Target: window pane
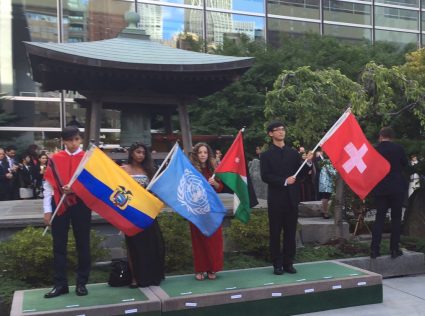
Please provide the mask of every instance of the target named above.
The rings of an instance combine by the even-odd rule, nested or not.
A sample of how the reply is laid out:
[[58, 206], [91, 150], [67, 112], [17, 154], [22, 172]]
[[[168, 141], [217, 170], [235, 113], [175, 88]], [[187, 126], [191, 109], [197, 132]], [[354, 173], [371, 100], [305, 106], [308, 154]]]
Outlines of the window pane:
[[0, 111], [6, 113], [10, 119], [7, 119], [5, 123], [1, 126], [39, 127], [60, 127], [59, 120], [59, 100], [45, 101], [39, 101], [35, 100], [0, 100]]
[[203, 5], [203, 0], [162, 0], [165, 2], [181, 4], [187, 4], [189, 5], [202, 7]]
[[405, 10], [396, 8], [380, 7], [377, 6], [375, 9], [375, 14], [376, 26], [389, 27], [396, 28], [418, 30], [418, 12], [413, 10]]
[[375, 40], [378, 41], [385, 41], [395, 43], [401, 45], [399, 46], [404, 46], [410, 44], [417, 44], [418, 39], [418, 35], [409, 33], [397, 32], [390, 31], [376, 30], [375, 33]]
[[419, 0], [375, 0], [375, 3], [381, 3], [393, 5], [397, 5], [413, 7], [419, 7]]
[[295, 17], [316, 19], [320, 19], [320, 12], [319, 8], [320, 2], [317, 0], [268, 0], [268, 12], [269, 14]]
[[281, 39], [284, 34], [292, 36], [302, 36], [306, 33], [320, 33], [320, 25], [317, 23], [304, 22], [296, 21], [285, 20], [270, 18], [269, 21], [268, 40], [270, 44], [277, 46], [281, 46]]
[[335, 25], [324, 25], [324, 34], [349, 42], [355, 42], [365, 40], [371, 41], [371, 29], [358, 28], [354, 27], [350, 27]]
[[231, 10], [235, 10], [251, 12], [260, 13], [264, 13], [264, 1], [262, 0], [234, 0], [230, 1], [230, 0], [226, 1], [214, 0], [207, 0], [207, 8], [222, 9]]
[[64, 7], [64, 42], [94, 41], [114, 38], [128, 25], [124, 18], [124, 14], [128, 11], [134, 11], [134, 4], [126, 1], [102, 0], [89, 0], [87, 1], [79, 1], [65, 2]]
[[227, 13], [207, 12], [207, 41], [209, 45], [217, 46], [223, 44], [223, 39], [224, 37], [236, 39], [242, 33], [248, 36], [252, 40], [264, 38], [264, 19], [259, 17], [246, 16]]
[[0, 42], [0, 94], [19, 96], [34, 96], [43, 94], [39, 90], [37, 85], [32, 80], [29, 65], [23, 41], [57, 42], [57, 29], [56, 1], [12, 1], [1, 1], [0, 10], [0, 23], [1, 27]]
[[43, 151], [49, 154], [54, 152], [59, 149], [61, 145], [60, 137], [60, 131], [55, 132], [51, 132], [39, 131], [35, 132], [31, 131], [0, 131], [0, 143], [4, 146], [15, 144], [18, 148], [18, 154], [22, 153], [27, 149], [29, 145], [35, 144], [38, 146], [40, 154]]
[[356, 3], [352, 3], [344, 2], [333, 0], [324, 0], [324, 19], [329, 21], [333, 21], [349, 23], [371, 25], [371, 5], [364, 5]]

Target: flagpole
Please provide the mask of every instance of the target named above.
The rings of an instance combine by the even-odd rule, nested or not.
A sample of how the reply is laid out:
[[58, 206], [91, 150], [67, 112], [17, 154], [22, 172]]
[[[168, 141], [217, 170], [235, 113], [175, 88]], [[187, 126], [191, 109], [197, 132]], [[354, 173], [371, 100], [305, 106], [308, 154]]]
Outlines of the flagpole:
[[[320, 140], [317, 144], [313, 149], [312, 152], [315, 152], [319, 146], [321, 146], [334, 132], [345, 120], [347, 117], [351, 112], [351, 107], [348, 107], [347, 109], [339, 118], [334, 124], [328, 131]], [[307, 162], [306, 158], [293, 176], [295, 178], [299, 173]]]
[[47, 234], [48, 229], [51, 224], [57, 213], [57, 210], [60, 208], [64, 201], [66, 196], [66, 194], [63, 194], [57, 206], [56, 207], [55, 211], [54, 211], [52, 216], [49, 222], [49, 225], [46, 226], [43, 232], [42, 236], [45, 236], [46, 232]]
[[172, 149], [170, 151], [167, 155], [166, 157], [160, 166], [155, 173], [152, 179], [146, 188], [148, 191], [150, 188], [154, 183], [157, 179], [158, 178], [158, 174], [162, 169], [163, 167], [166, 163], [170, 157], [175, 151], [178, 145], [178, 142], [176, 142]]
[[[91, 145], [88, 151], [86, 151], [76, 170], [70, 180], [67, 186], [71, 186], [83, 169], [84, 166], [89, 157], [93, 154], [93, 150], [96, 146], [95, 145]], [[67, 194], [63, 194], [58, 204], [55, 209], [49, 222], [49, 225], [46, 226], [44, 231], [43, 232], [42, 236], [45, 236], [55, 217], [57, 213], [57, 212], [63, 203], [65, 199]]]

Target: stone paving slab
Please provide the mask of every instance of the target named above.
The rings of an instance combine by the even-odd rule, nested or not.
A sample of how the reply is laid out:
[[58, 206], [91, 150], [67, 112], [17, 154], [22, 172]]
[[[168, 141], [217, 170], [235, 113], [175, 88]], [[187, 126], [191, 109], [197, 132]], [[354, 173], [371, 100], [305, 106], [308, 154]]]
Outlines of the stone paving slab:
[[425, 316], [425, 275], [418, 275], [409, 277], [385, 279], [383, 281], [383, 303], [379, 304], [373, 304], [365, 306], [359, 306], [304, 314], [299, 315], [312, 316], [350, 316], [354, 315], [365, 316]]

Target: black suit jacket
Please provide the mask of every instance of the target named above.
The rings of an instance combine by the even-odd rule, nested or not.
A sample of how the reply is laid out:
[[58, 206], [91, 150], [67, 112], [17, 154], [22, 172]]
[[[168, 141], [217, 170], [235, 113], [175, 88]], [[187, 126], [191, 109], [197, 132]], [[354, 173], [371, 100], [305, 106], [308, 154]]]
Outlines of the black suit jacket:
[[372, 193], [376, 196], [394, 194], [399, 193], [403, 193], [408, 189], [408, 184], [406, 180], [403, 175], [403, 170], [408, 164], [407, 157], [403, 148], [401, 145], [394, 143], [390, 141], [382, 141], [377, 145], [376, 150], [389, 162], [391, 166], [390, 171], [378, 184], [374, 189]]
[[9, 190], [9, 179], [5, 177], [8, 172], [8, 169], [4, 164], [2, 160], [0, 160], [0, 201], [9, 199], [8, 198]]
[[288, 189], [292, 207], [297, 209], [300, 199], [300, 193], [299, 180], [307, 173], [310, 168], [306, 165], [297, 176], [297, 180], [294, 184], [285, 186], [285, 181], [288, 177], [293, 176], [303, 162], [298, 153], [295, 149], [291, 148], [286, 145], [282, 148], [272, 144], [268, 150], [260, 155], [260, 160], [261, 176], [263, 181], [268, 184], [268, 201], [271, 202], [276, 199], [277, 200], [281, 198], [284, 191]]

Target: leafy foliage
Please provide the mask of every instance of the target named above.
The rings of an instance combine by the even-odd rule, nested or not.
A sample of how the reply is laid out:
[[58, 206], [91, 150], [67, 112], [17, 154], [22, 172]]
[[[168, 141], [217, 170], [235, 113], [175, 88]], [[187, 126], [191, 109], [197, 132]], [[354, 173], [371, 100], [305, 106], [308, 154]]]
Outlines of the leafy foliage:
[[[43, 228], [28, 227], [14, 235], [8, 240], [0, 243], [0, 265], [4, 271], [6, 277], [12, 275], [14, 279], [26, 282], [34, 285], [46, 283], [52, 281], [53, 273], [51, 267], [53, 260], [52, 240], [51, 235], [42, 236]], [[91, 233], [91, 252], [92, 260], [95, 261], [105, 257], [107, 253], [105, 249], [99, 246], [103, 239], [93, 231]], [[68, 268], [70, 271], [75, 269], [77, 262], [75, 239], [70, 231], [68, 238]]]
[[241, 223], [240, 221], [234, 220], [232, 221], [230, 226], [225, 228], [225, 238], [231, 242], [238, 251], [242, 253], [252, 255], [258, 258], [269, 259], [269, 232], [267, 212], [263, 210], [264, 211], [256, 211], [251, 213], [250, 221], [246, 224]]
[[268, 121], [279, 119], [287, 124], [287, 139], [298, 142], [304, 146], [313, 147], [333, 124], [344, 111], [348, 105], [356, 105], [359, 107], [366, 103], [365, 95], [361, 86], [348, 78], [337, 70], [329, 69], [325, 70], [313, 71], [308, 67], [301, 67], [293, 71], [284, 70], [275, 82], [273, 90], [267, 93], [265, 111], [265, 116]]
[[399, 137], [404, 138], [417, 138], [420, 134], [420, 130], [425, 127], [425, 86], [421, 86], [418, 81], [412, 79], [408, 79], [407, 75], [402, 71], [403, 67], [386, 67], [370, 61], [365, 67], [360, 79], [368, 95], [368, 102], [357, 107], [356, 110], [361, 116], [360, 122], [369, 137], [376, 136], [381, 127], [390, 125], [399, 133]]
[[165, 248], [165, 265], [167, 273], [174, 273], [177, 271], [188, 273], [193, 271], [191, 239], [188, 222], [175, 213], [160, 213], [158, 220], [164, 240]]
[[[333, 38], [314, 35], [310, 34], [300, 38], [283, 37], [281, 48], [266, 47], [262, 42], [252, 41], [242, 36], [240, 40], [236, 41], [225, 39], [223, 45], [213, 52], [220, 54], [238, 56], [249, 56], [255, 58], [255, 64], [241, 79], [223, 90], [215, 94], [199, 100], [189, 108], [193, 134], [230, 134], [235, 135], [240, 128], [247, 126], [245, 140], [247, 151], [254, 151], [255, 146], [263, 144], [265, 140], [264, 123], [265, 119], [264, 113], [266, 93], [271, 90], [278, 76], [282, 74], [282, 70], [292, 72], [301, 67], [309, 66], [311, 70], [324, 70], [332, 67], [339, 71], [340, 75], [344, 75], [348, 78], [355, 81], [360, 77], [364, 67], [369, 61], [374, 60], [378, 63], [387, 66], [404, 64], [404, 52], [392, 44], [384, 43], [378, 43], [371, 45], [367, 42], [353, 45], [341, 42]], [[315, 117], [318, 112], [304, 114]], [[341, 104], [340, 108], [344, 107], [348, 104]], [[323, 126], [316, 132], [323, 131]]]

